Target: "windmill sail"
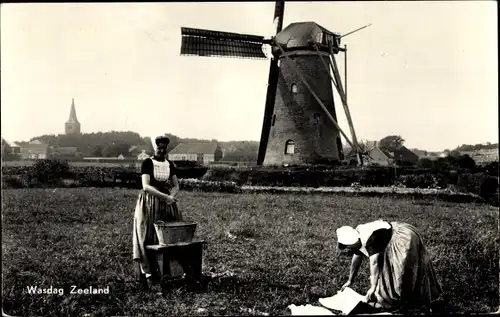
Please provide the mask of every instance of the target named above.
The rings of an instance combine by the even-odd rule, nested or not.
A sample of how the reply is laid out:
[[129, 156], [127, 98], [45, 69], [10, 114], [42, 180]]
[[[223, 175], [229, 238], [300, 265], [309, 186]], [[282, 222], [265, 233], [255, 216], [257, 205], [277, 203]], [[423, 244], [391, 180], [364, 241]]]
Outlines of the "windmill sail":
[[181, 55], [211, 56], [220, 57], [252, 58], [261, 59], [267, 59], [262, 46], [265, 42], [264, 37], [260, 36], [235, 33], [189, 28], [181, 27], [182, 38], [181, 47]]
[[276, 29], [276, 33], [280, 32], [282, 29], [284, 12], [285, 2], [283, 1], [276, 1], [275, 5], [275, 9], [273, 21], [275, 25]]

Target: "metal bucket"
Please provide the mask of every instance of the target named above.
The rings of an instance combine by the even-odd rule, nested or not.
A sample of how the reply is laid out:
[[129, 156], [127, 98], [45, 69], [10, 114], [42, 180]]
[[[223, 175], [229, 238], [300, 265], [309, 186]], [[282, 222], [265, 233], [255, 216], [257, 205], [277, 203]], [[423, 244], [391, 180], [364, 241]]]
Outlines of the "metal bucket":
[[173, 244], [181, 242], [190, 242], [193, 240], [195, 232], [197, 227], [197, 223], [193, 222], [178, 222], [180, 221], [173, 222], [169, 222], [157, 221], [154, 225], [156, 232], [158, 238], [159, 244], [164, 245], [169, 244]]

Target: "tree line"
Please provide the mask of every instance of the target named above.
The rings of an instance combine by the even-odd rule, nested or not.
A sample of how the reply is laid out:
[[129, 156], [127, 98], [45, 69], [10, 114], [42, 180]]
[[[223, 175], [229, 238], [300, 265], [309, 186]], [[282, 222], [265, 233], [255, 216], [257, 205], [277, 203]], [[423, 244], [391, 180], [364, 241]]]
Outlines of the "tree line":
[[[30, 141], [37, 140], [45, 144], [57, 147], [77, 147], [77, 156], [82, 157], [117, 157], [121, 155], [127, 156], [131, 147], [138, 145], [142, 146], [146, 148], [146, 152], [152, 154], [153, 150], [152, 141], [150, 137], [144, 137], [135, 132], [129, 131], [112, 131], [108, 132], [86, 133], [78, 135], [67, 135], [63, 134], [55, 135], [43, 135], [31, 138]], [[219, 141], [212, 139], [182, 138], [171, 133], [165, 133], [165, 136], [169, 137], [170, 141], [167, 151], [169, 152], [174, 148], [181, 143], [218, 143], [223, 151], [223, 156], [221, 161], [233, 161], [256, 162], [258, 153], [259, 141]], [[404, 144], [405, 140], [400, 135], [390, 135], [378, 141], [378, 148], [389, 150], [393, 150]], [[460, 151], [474, 151], [482, 149], [491, 149], [498, 148], [498, 143], [493, 144], [489, 142], [485, 144], [468, 145], [464, 144], [452, 150], [444, 150], [451, 155]], [[15, 142], [21, 145], [28, 143], [27, 141]], [[428, 153], [424, 150], [412, 149], [418, 151]]]
[[[143, 137], [138, 133], [130, 131], [112, 131], [108, 132], [84, 133], [77, 135], [54, 134], [37, 136], [32, 138], [28, 141], [16, 141], [21, 146], [38, 139], [41, 143], [56, 147], [77, 147], [77, 157], [117, 157], [121, 155], [127, 156], [132, 146], [141, 146], [145, 147], [147, 153], [152, 154], [153, 150], [152, 141], [150, 137]], [[167, 151], [169, 152], [181, 143], [218, 143], [223, 151], [223, 156], [222, 161], [257, 161], [258, 141], [226, 141], [220, 142], [214, 139], [182, 138], [171, 133], [165, 133], [165, 136], [169, 137], [170, 141]], [[9, 151], [2, 151], [3, 154]]]

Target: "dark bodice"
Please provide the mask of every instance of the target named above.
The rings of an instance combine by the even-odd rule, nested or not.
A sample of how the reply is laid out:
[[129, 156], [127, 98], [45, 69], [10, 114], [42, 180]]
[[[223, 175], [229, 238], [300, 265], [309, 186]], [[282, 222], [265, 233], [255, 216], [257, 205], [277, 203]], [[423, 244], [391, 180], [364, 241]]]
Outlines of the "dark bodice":
[[[366, 251], [368, 256], [378, 253], [384, 252], [392, 237], [392, 225], [389, 223], [385, 223], [389, 225], [389, 228], [381, 228], [374, 230], [370, 233], [371, 232], [362, 232], [367, 229], [363, 228], [359, 228], [356, 230], [360, 231], [360, 235], [365, 238], [360, 240], [362, 240], [362, 246]], [[366, 255], [361, 250], [357, 250], [355, 253], [359, 255]], [[363, 244], [363, 240], [366, 241]]]

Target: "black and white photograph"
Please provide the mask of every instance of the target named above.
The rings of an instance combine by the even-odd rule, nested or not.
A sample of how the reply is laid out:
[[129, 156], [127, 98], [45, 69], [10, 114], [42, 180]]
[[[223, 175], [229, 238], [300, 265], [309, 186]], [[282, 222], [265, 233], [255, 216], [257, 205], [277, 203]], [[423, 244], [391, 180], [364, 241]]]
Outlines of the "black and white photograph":
[[498, 5], [496, 1], [253, 1], [203, 2], [177, 1], [169, 2], [140, 2], [2, 3], [0, 7], [1, 90], [2, 316], [159, 316], [390, 315], [500, 314], [498, 64]]

